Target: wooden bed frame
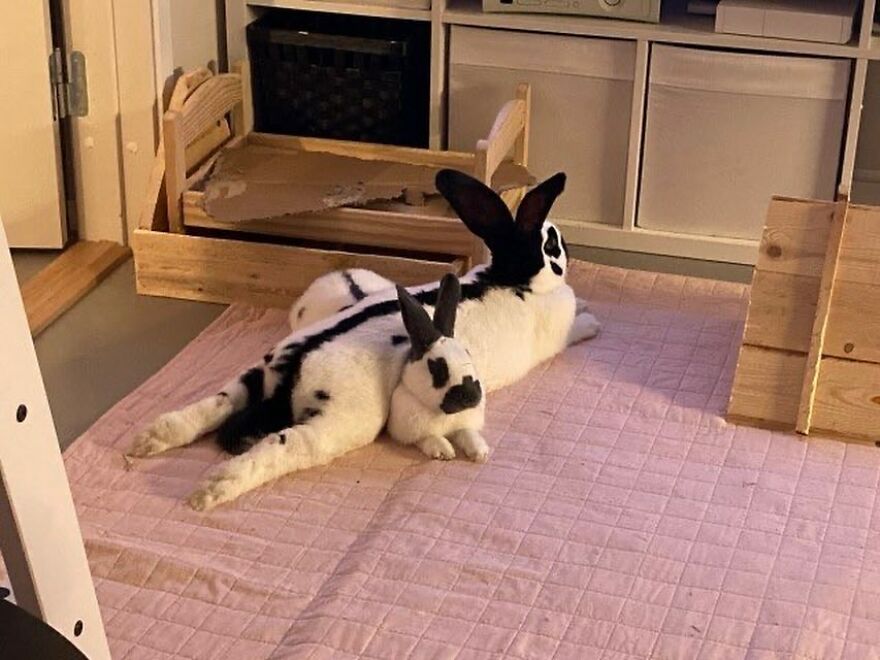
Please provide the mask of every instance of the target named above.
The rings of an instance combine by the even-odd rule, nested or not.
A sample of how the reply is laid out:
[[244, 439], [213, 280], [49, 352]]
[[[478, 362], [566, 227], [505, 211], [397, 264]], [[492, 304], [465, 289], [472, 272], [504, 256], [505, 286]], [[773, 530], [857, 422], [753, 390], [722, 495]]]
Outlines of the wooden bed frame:
[[[205, 210], [204, 194], [198, 189], [224, 149], [246, 143], [298, 151], [307, 151], [459, 169], [489, 183], [500, 164], [509, 158], [520, 165], [527, 165], [530, 92], [528, 85], [518, 85], [515, 98], [502, 107], [487, 138], [479, 141], [473, 153], [439, 151], [334, 140], [253, 133], [248, 64], [239, 63], [230, 74], [213, 75], [202, 69], [186, 75], [178, 82], [163, 121], [164, 144], [160, 145], [146, 211], [132, 240], [139, 293], [224, 303], [239, 300], [261, 305], [285, 307], [320, 274], [342, 268], [368, 268], [404, 285], [432, 281], [447, 272], [462, 273], [487, 258], [482, 242], [470, 233], [441, 198], [419, 207], [390, 202], [361, 208], [346, 207], [275, 219], [229, 223], [211, 217]], [[502, 196], [511, 210], [518, 204], [526, 188], [506, 190]]]

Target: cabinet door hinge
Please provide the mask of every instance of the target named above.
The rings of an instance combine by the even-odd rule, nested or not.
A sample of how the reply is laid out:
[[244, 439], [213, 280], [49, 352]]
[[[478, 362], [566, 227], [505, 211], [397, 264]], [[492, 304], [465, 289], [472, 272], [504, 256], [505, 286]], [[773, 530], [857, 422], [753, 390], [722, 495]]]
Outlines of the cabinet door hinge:
[[60, 48], [55, 48], [49, 58], [50, 83], [52, 90], [53, 113], [56, 119], [63, 119], [69, 117], [83, 117], [88, 115], [88, 96], [85, 55], [78, 51], [73, 51], [67, 57]]

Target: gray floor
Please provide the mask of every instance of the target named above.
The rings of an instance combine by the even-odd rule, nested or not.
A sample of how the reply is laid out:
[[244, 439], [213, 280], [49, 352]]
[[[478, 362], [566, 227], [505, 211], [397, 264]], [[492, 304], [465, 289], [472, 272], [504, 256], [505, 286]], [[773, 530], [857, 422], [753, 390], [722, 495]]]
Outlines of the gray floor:
[[[61, 444], [65, 447], [114, 404], [155, 372], [223, 311], [224, 306], [139, 296], [134, 291], [133, 263], [129, 260], [93, 291], [37, 338], [36, 348]], [[735, 281], [749, 282], [752, 267], [713, 263], [591, 248], [574, 247], [572, 251], [575, 257], [600, 263], [628, 268], [668, 272]], [[24, 281], [48, 263], [54, 255], [40, 252], [16, 252], [13, 257], [19, 280]]]
[[[115, 403], [154, 373], [223, 311], [224, 306], [140, 296], [135, 293], [133, 265], [130, 259], [62, 317], [37, 337], [35, 345], [61, 445], [65, 447]], [[30, 276], [51, 260], [51, 254], [15, 252], [13, 259], [20, 282]]]

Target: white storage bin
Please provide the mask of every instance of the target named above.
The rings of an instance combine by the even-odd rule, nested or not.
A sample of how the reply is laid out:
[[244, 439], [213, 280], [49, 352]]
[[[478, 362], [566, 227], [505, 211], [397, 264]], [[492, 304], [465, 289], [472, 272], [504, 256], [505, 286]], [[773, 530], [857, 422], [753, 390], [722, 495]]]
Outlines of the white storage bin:
[[849, 77], [849, 62], [841, 60], [718, 52], [667, 46], [653, 46], [651, 59], [638, 223], [641, 227], [682, 233], [759, 239], [771, 195], [781, 195], [833, 200], [841, 151]]
[[482, 29], [456, 26], [452, 28], [450, 63], [449, 140], [451, 149], [469, 151], [489, 130], [499, 105], [510, 98], [517, 83], [526, 82], [532, 85], [532, 108], [530, 138], [529, 167], [539, 179], [564, 170], [569, 176], [566, 191], [553, 208], [553, 217], [620, 225], [622, 221], [635, 48], [633, 42]]

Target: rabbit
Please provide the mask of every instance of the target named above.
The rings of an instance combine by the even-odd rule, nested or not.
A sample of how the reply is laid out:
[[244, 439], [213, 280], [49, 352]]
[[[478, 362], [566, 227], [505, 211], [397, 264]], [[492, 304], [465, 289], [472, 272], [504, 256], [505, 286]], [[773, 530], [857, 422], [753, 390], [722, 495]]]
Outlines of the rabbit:
[[348, 269], [327, 273], [315, 279], [293, 305], [290, 311], [289, 318], [291, 330], [296, 331], [348, 308], [369, 295], [385, 289], [394, 289], [394, 283], [374, 272], [364, 269]]
[[[229, 381], [219, 392], [176, 411], [165, 413], [136, 435], [128, 456], [147, 457], [188, 444], [215, 430], [218, 443], [232, 456], [199, 486], [189, 500], [194, 509], [205, 510], [231, 500], [280, 476], [326, 463], [343, 454], [373, 442], [387, 422], [392, 392], [397, 385], [409, 350], [396, 293], [392, 290], [373, 293], [345, 310], [299, 330], [282, 340], [256, 365]], [[573, 290], [566, 283], [567, 247], [558, 228], [546, 219], [553, 203], [565, 187], [565, 174], [557, 173], [525, 194], [514, 218], [500, 196], [474, 177], [455, 170], [440, 170], [435, 185], [468, 228], [485, 242], [491, 262], [474, 268], [461, 279], [462, 297], [457, 309], [457, 338], [470, 353], [485, 393], [513, 383], [538, 364], [564, 350], [567, 345], [596, 336], [600, 325], [590, 312], [576, 313], [577, 302]], [[438, 298], [438, 281], [408, 289], [422, 305], [433, 309]]]
[[485, 400], [472, 358], [463, 344], [454, 338], [455, 318], [461, 295], [459, 280], [450, 273], [441, 280], [432, 320], [418, 301], [402, 287], [397, 288], [403, 322], [410, 339], [410, 348], [399, 382], [392, 394], [387, 429], [392, 439], [403, 445], [416, 445], [427, 457], [448, 460], [454, 458], [456, 446], [475, 462], [486, 462], [489, 452], [488, 445], [480, 433], [485, 422]]

